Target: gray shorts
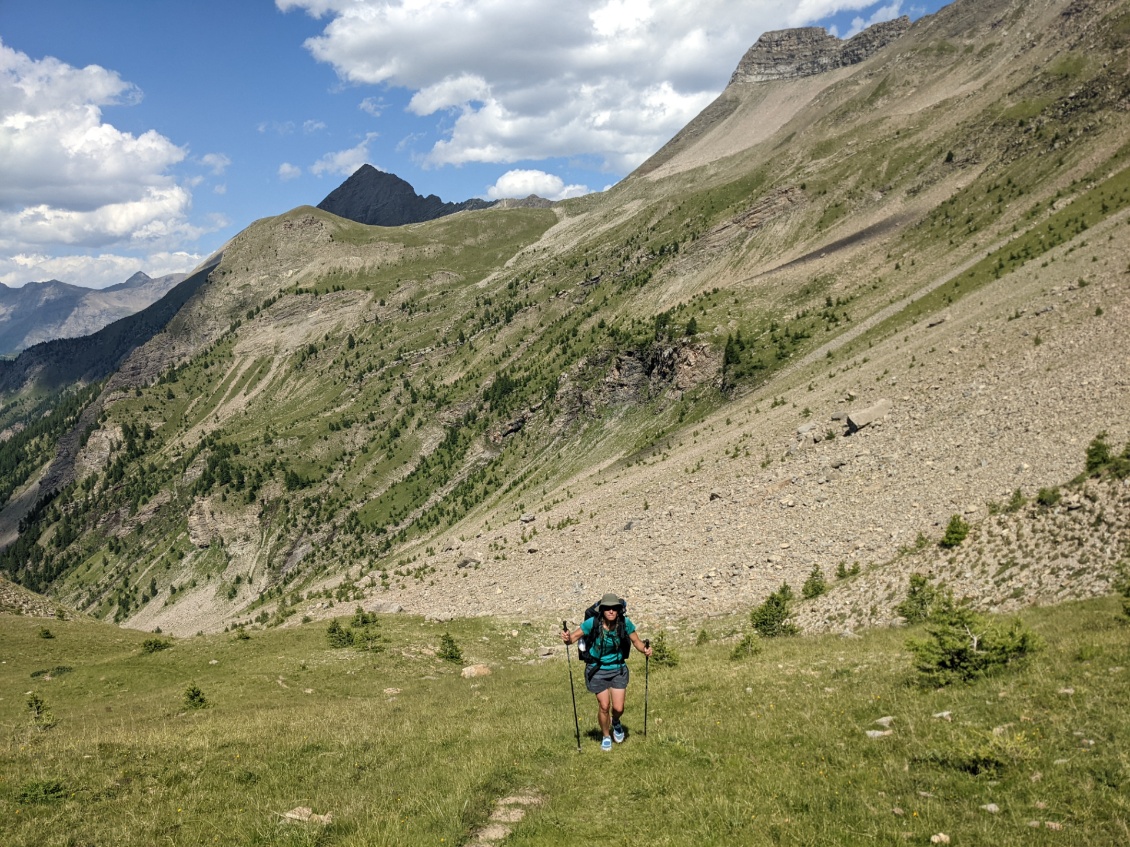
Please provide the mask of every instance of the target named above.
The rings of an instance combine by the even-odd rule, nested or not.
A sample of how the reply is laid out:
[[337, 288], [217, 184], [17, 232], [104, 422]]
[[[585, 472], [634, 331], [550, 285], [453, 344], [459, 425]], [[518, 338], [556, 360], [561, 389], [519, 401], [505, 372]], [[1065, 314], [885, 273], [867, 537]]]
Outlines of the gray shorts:
[[609, 689], [625, 689], [629, 681], [629, 670], [626, 663], [612, 668], [603, 668], [595, 670], [598, 666], [593, 665], [585, 672], [586, 688], [590, 693], [597, 694]]

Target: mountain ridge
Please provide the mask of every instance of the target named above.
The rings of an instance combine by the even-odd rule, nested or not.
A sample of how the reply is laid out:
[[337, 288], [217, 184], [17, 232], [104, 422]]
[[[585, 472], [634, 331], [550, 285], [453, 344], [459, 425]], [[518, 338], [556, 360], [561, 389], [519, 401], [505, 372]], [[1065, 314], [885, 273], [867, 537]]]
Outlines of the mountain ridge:
[[[108, 385], [73, 457], [73, 483], [24, 517], [24, 531], [0, 562], [14, 576], [84, 610], [141, 628], [183, 632], [329, 616], [340, 602], [444, 617], [502, 612], [557, 617], [611, 588], [662, 619], [746, 609], [785, 582], [858, 561], [868, 578], [809, 619], [810, 627], [885, 625], [907, 567], [928, 568], [989, 604], [1102, 592], [1112, 579], [1127, 523], [1110, 507], [1111, 538], [1096, 547], [993, 549], [990, 528], [1022, 537], [1036, 519], [1067, 520], [1071, 499], [1105, 491], [1072, 488], [1090, 439], [1105, 431], [1116, 448], [1128, 440], [1124, 350], [1130, 303], [1122, 256], [1130, 207], [1130, 150], [1125, 143], [1129, 15], [1124, 4], [957, 0], [859, 63], [810, 76], [733, 85], [660, 156], [605, 193], [534, 208], [476, 210], [407, 227], [367, 227], [307, 206], [255, 223], [230, 242], [205, 285]], [[954, 513], [987, 530], [965, 560], [936, 545]], [[1063, 490], [1065, 503], [990, 523], [1015, 489], [1030, 500], [1042, 489]], [[996, 556], [1020, 556], [1043, 583], [1001, 566]], [[1008, 29], [1026, 38], [984, 37]]]
[[497, 202], [472, 199], [460, 202], [444, 202], [434, 194], [423, 197], [406, 181], [394, 174], [379, 170], [365, 163], [321, 201], [316, 207], [343, 218], [364, 224], [390, 227], [422, 222], [463, 211], [489, 208]]
[[45, 341], [89, 335], [107, 325], [149, 306], [185, 278], [186, 274], [171, 274], [153, 278], [142, 272], [137, 272], [123, 282], [101, 289], [92, 289], [55, 280], [31, 282], [13, 289], [0, 283], [0, 355], [14, 355], [29, 347]]

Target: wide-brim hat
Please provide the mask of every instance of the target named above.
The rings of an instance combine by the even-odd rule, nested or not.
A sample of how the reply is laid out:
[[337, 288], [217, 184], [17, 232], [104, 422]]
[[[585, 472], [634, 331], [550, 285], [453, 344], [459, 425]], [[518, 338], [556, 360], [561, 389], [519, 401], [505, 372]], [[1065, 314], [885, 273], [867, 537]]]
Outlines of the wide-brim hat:
[[623, 599], [622, 599], [614, 593], [610, 592], [604, 595], [599, 602], [598, 606], [601, 608], [623, 608], [625, 604]]

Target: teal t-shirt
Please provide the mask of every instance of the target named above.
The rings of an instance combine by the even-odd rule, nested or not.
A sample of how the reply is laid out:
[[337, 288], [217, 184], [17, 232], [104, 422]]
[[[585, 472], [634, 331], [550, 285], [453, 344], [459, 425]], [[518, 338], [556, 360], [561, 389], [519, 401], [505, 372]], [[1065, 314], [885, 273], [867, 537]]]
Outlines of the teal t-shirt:
[[[599, 617], [592, 617], [582, 621], [581, 628], [590, 654], [599, 657], [599, 664], [601, 668], [613, 668], [619, 666], [625, 662], [621, 657], [619, 640], [615, 632], [605, 630], [599, 622]], [[636, 629], [630, 618], [624, 616], [625, 632], [630, 636]], [[594, 643], [592, 636], [594, 625], [599, 629]]]

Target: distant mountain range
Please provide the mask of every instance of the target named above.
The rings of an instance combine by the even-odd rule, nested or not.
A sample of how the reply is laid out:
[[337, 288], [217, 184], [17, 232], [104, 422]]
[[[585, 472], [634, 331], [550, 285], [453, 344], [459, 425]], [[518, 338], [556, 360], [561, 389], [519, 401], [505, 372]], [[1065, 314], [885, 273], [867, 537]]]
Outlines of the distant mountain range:
[[119, 319], [138, 312], [155, 302], [185, 278], [187, 274], [171, 274], [155, 278], [139, 271], [123, 283], [99, 290], [87, 288], [55, 280], [32, 282], [14, 289], [0, 283], [0, 355], [13, 355], [33, 345], [50, 340], [90, 335]]
[[327, 196], [317, 207], [334, 215], [368, 225], [396, 226], [427, 221], [462, 211], [489, 208], [498, 202], [474, 198], [459, 203], [445, 202], [435, 195], [424, 197], [416, 193], [412, 185], [394, 174], [381, 171], [366, 163], [356, 171], [341, 185]]

